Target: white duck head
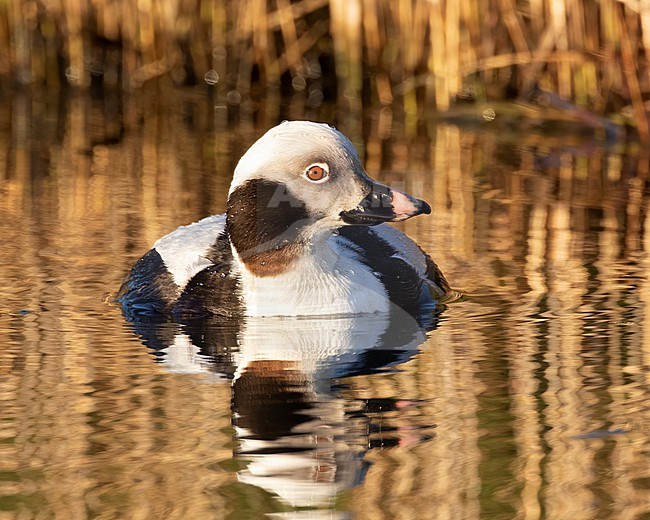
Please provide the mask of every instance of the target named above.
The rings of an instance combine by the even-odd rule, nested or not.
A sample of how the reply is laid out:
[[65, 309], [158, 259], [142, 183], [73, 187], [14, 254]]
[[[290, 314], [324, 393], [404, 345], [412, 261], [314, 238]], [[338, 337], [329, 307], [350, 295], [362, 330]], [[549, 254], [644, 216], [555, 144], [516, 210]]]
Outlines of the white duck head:
[[341, 133], [329, 125], [305, 121], [292, 121], [283, 123], [269, 130], [247, 150], [237, 165], [229, 192], [227, 211], [227, 226], [231, 241], [240, 260], [258, 276], [272, 276], [301, 254], [305, 247], [329, 236], [338, 228], [345, 225], [361, 225], [370, 226], [385, 222], [401, 221], [420, 214], [429, 214], [432, 210], [426, 202], [407, 194], [374, 181], [367, 174], [352, 143]]

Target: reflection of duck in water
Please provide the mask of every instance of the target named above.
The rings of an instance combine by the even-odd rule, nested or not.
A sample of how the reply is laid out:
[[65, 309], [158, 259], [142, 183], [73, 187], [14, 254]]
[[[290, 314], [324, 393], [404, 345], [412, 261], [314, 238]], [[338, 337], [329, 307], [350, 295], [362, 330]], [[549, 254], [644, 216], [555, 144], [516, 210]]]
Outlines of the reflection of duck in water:
[[[390, 421], [375, 420], [401, 404], [389, 399], [381, 400], [381, 412], [369, 410], [376, 400], [344, 398], [333, 387], [342, 378], [384, 370], [388, 367], [406, 361], [417, 352], [425, 337], [425, 328], [406, 312], [396, 309], [392, 313], [352, 317], [300, 318], [244, 318], [238, 321], [200, 322], [184, 325], [135, 323], [136, 327], [150, 346], [159, 350], [159, 358], [171, 371], [211, 373], [232, 379], [232, 412], [238, 443], [235, 457], [241, 461], [237, 475], [240, 485], [252, 485], [270, 491], [286, 508], [332, 509], [340, 492], [362, 483], [369, 465], [364, 459], [369, 448], [377, 442], [375, 428]], [[381, 440], [383, 446], [413, 438], [414, 430], [386, 432], [384, 427]], [[435, 326], [431, 320], [426, 327]]]
[[430, 309], [449, 293], [449, 286], [434, 262], [407, 235], [383, 223], [402, 220], [431, 211], [427, 202], [375, 182], [365, 173], [355, 149], [347, 138], [333, 128], [323, 124], [297, 121], [284, 123], [270, 130], [245, 153], [235, 170], [225, 215], [216, 215], [179, 229], [160, 239], [135, 265], [118, 294], [124, 310], [131, 317], [169, 315], [177, 317], [215, 315], [277, 316], [363, 314], [388, 311], [393, 304], [413, 314]]
[[333, 379], [378, 369], [413, 355], [425, 336], [413, 318], [401, 314], [402, 324], [394, 316], [391, 329], [386, 317], [338, 318], [304, 320], [296, 319], [276, 319], [271, 327], [268, 319], [248, 320], [242, 330], [240, 348], [235, 357], [237, 367], [234, 375], [232, 401], [233, 420], [240, 446], [237, 457], [249, 463], [238, 475], [240, 482], [265, 488], [291, 507], [325, 508], [333, 506], [338, 493], [362, 483], [368, 464], [363, 458], [368, 448], [368, 418], [363, 413], [364, 404], [339, 398], [332, 390]]

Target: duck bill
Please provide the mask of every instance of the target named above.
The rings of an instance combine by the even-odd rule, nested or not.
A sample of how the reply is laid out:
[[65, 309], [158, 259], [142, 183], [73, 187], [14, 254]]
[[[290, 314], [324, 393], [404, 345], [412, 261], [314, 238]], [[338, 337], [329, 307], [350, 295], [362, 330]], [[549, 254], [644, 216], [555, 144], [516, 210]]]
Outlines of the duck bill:
[[422, 214], [431, 214], [431, 209], [428, 203], [422, 200], [400, 191], [378, 183], [374, 183], [369, 194], [354, 209], [341, 212], [340, 216], [345, 223], [351, 225], [362, 225], [371, 226], [386, 222], [398, 222]]

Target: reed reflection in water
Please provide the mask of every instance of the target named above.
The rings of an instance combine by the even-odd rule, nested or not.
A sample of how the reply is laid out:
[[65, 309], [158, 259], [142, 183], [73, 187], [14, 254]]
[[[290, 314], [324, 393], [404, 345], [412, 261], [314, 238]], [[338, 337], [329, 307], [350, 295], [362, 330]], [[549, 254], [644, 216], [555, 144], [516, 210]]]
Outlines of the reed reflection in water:
[[[381, 112], [366, 114], [363, 126], [351, 119], [331, 120], [358, 145], [370, 173], [383, 182], [402, 187], [431, 202], [434, 215], [411, 220], [402, 227], [431, 253], [453, 285], [466, 295], [450, 305], [427, 335], [419, 325], [403, 330], [385, 324], [300, 322], [279, 326], [161, 324], [135, 333], [110, 300], [130, 265], [163, 233], [223, 208], [232, 169], [241, 152], [273, 122], [231, 124], [203, 99], [180, 91], [167, 98], [95, 100], [76, 96], [64, 102], [18, 97], [0, 102], [0, 235], [3, 244], [0, 277], [0, 400], [0, 509], [7, 518], [55, 517], [68, 518], [257, 518], [270, 512], [363, 518], [642, 518], [650, 514], [649, 311], [650, 307], [647, 160], [641, 151], [605, 148], [588, 135], [543, 135], [526, 122], [464, 128], [449, 124], [432, 124], [418, 133], [406, 133]], [[291, 496], [276, 484], [288, 475], [302, 483], [290, 485]], [[320, 117], [292, 106], [283, 117]], [[387, 329], [399, 336], [380, 340]]]

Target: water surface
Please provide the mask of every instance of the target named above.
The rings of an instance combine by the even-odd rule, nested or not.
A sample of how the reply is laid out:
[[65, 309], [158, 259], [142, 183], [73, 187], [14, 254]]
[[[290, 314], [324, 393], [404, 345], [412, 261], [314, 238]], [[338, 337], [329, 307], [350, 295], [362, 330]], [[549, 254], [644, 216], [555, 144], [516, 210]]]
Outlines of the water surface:
[[51, 99], [22, 96], [0, 101], [0, 338], [0, 511], [1, 518], [259, 518], [432, 518], [650, 518], [650, 335], [646, 318], [650, 312], [647, 157], [632, 145], [612, 145], [576, 128], [548, 134], [526, 121], [457, 125], [437, 121], [413, 129], [393, 122], [385, 110], [330, 119], [354, 141], [372, 177], [428, 200], [434, 211], [400, 226], [426, 249], [464, 297], [424, 324], [399, 315], [321, 320], [280, 319], [133, 326], [111, 300], [129, 267], [160, 235], [209, 214], [223, 211], [232, 168], [245, 148], [280, 117], [324, 118], [327, 114], [286, 107], [255, 123], [228, 116], [227, 107], [213, 106], [207, 95], [177, 91], [132, 98], [75, 96]]

